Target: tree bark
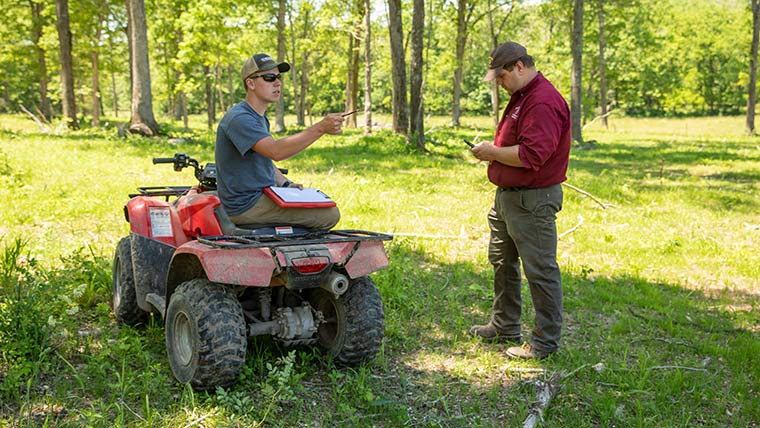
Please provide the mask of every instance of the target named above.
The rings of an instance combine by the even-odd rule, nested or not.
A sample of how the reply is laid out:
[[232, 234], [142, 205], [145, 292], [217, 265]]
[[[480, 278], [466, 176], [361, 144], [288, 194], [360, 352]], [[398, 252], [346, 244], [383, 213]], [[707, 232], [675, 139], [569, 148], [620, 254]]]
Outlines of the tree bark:
[[[358, 102], [358, 81], [360, 60], [361, 40], [361, 22], [364, 15], [364, 0], [355, 0], [354, 4], [356, 13], [353, 28], [349, 35], [348, 70], [347, 69], [345, 111], [349, 112], [357, 110]], [[346, 127], [351, 128], [356, 128], [357, 124], [356, 115], [351, 115], [346, 118]]]
[[[286, 4], [286, 0], [279, 0], [278, 3], [277, 30], [277, 62], [279, 63], [284, 61], [286, 53], [286, 38], [285, 29], [286, 25], [285, 20]], [[281, 133], [286, 131], [286, 128], [284, 120], [285, 111], [284, 104], [284, 98], [285, 86], [281, 84], [281, 93], [279, 99], [276, 104], [275, 133]]]
[[113, 38], [112, 36], [109, 36], [109, 60], [111, 64], [110, 70], [111, 78], [112, 102], [112, 106], [114, 113], [114, 117], [118, 118], [118, 113], [119, 109], [118, 104], [118, 96], [116, 88], [115, 79], [114, 53]]
[[207, 128], [212, 130], [215, 120], [215, 100], [213, 88], [214, 86], [210, 68], [208, 65], [204, 65], [203, 67], [205, 94], [205, 98], [207, 106]]
[[99, 58], [98, 47], [101, 36], [101, 29], [99, 26], [96, 30], [95, 39], [95, 43], [90, 53], [92, 69], [92, 118], [91, 123], [94, 128], [100, 126], [101, 102], [99, 79]]
[[128, 16], [128, 30], [130, 42], [131, 76], [132, 99], [131, 108], [130, 132], [140, 134], [144, 136], [153, 136], [158, 135], [159, 131], [158, 125], [154, 117], [152, 106], [152, 97], [147, 34], [147, 25], [144, 0], [126, 0]]
[[423, 83], [423, 52], [425, 7], [424, 0], [413, 0], [413, 8], [411, 42], [410, 71], [410, 85], [411, 141], [421, 151], [425, 151], [424, 118], [424, 109], [422, 89]]
[[53, 115], [51, 103], [47, 94], [48, 88], [48, 81], [45, 55], [45, 51], [40, 45], [40, 41], [42, 37], [44, 24], [41, 14], [45, 4], [29, 0], [32, 17], [32, 40], [37, 57], [40, 101], [40, 109], [46, 121], [51, 120]]
[[79, 125], [77, 117], [76, 105], [74, 89], [73, 68], [71, 35], [69, 21], [68, 0], [55, 0], [56, 6], [57, 28], [59, 39], [61, 67], [62, 98], [63, 110], [63, 115], [70, 129], [78, 129]]
[[753, 33], [751, 49], [750, 64], [750, 78], [748, 88], [748, 96], [746, 122], [746, 132], [752, 136], [755, 132], [755, 110], [757, 99], [756, 85], [757, 79], [758, 57], [758, 42], [760, 30], [760, 0], [751, 0]]
[[468, 34], [467, 27], [467, 18], [468, 0], [457, 0], [457, 17], [456, 50], [453, 86], [452, 111], [452, 116], [451, 125], [455, 127], [460, 126], [460, 121], [461, 111], [460, 107], [461, 89], [463, 78], [463, 57]]
[[391, 51], [392, 83], [392, 105], [393, 127], [394, 132], [406, 135], [408, 132], [409, 121], [407, 112], [408, 106], [406, 90], [406, 65], [403, 41], [403, 30], [401, 14], [402, 9], [401, 4], [401, 0], [388, 0], [389, 12], [389, 27]]
[[571, 104], [572, 136], [573, 140], [579, 143], [583, 142], [581, 130], [582, 120], [582, 62], [583, 40], [583, 0], [574, 0], [574, 13], [571, 50], [573, 59], [572, 64], [572, 69]]
[[372, 64], [371, 41], [371, 14], [372, 10], [371, 5], [371, 0], [365, 0], [365, 38], [364, 47], [365, 71], [364, 94], [364, 104], [365, 126], [364, 133], [367, 135], [372, 133], [372, 111], [371, 92]]
[[602, 119], [602, 124], [605, 129], [608, 129], [607, 112], [607, 101], [606, 97], [607, 93], [606, 68], [605, 61], [605, 51], [604, 18], [604, 0], [598, 0], [599, 39], [599, 56], [600, 90], [600, 111]]

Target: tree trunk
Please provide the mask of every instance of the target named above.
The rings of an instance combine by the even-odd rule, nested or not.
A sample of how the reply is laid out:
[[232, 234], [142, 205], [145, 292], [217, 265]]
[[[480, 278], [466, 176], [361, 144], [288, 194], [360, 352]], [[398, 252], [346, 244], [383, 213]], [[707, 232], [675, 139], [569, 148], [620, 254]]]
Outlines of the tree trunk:
[[302, 53], [300, 80], [299, 99], [298, 103], [300, 106], [300, 111], [299, 124], [305, 127], [305, 116], [307, 108], [307, 103], [306, 98], [309, 86], [309, 65], [308, 65], [310, 53], [306, 49]]
[[757, 79], [758, 57], [758, 44], [760, 25], [760, 0], [751, 0], [753, 36], [752, 39], [750, 63], [750, 76], [748, 88], [747, 117], [746, 115], [746, 132], [752, 136], [755, 132], [755, 110], [757, 99], [756, 85]]
[[604, 14], [604, 0], [598, 0], [599, 37], [599, 56], [600, 90], [600, 112], [603, 128], [608, 129], [607, 112], [607, 98], [606, 100], [607, 88], [605, 58]]
[[152, 97], [147, 34], [147, 25], [144, 0], [126, 0], [128, 17], [128, 30], [130, 42], [131, 76], [132, 97], [131, 108], [130, 132], [140, 134], [144, 136], [154, 136], [158, 134], [159, 129], [153, 113], [152, 104]]
[[468, 4], [467, 0], [457, 0], [457, 19], [456, 50], [453, 86], [452, 111], [452, 116], [451, 125], [455, 127], [459, 127], [461, 114], [460, 105], [461, 89], [463, 78], [463, 59], [466, 42], [467, 40], [466, 15]]
[[401, 0], [388, 0], [389, 12], [389, 27], [391, 51], [392, 83], [392, 105], [393, 127], [394, 132], [406, 135], [408, 132], [408, 124], [409, 120], [407, 111], [408, 105], [406, 91], [406, 66], [403, 39], [403, 30], [401, 14], [402, 11]]
[[583, 142], [581, 131], [582, 113], [582, 62], [583, 40], [583, 0], [574, 0], [574, 13], [572, 39], [572, 73], [571, 78], [572, 82], [571, 91], [571, 104], [572, 136], [573, 140], [579, 143]]
[[411, 42], [410, 71], [410, 85], [411, 141], [421, 151], [425, 151], [424, 118], [424, 110], [422, 90], [423, 82], [423, 61], [424, 25], [425, 10], [424, 0], [414, 0], [413, 7]]
[[366, 27], [364, 48], [365, 66], [364, 103], [365, 127], [364, 135], [372, 134], [372, 113], [371, 90], [372, 65], [371, 44], [371, 14], [372, 10], [371, 5], [371, 0], [365, 0], [365, 29]]
[[187, 103], [187, 95], [185, 91], [180, 91], [179, 95], [180, 95], [181, 108], [182, 112], [183, 125], [185, 130], [189, 130], [189, 123]]
[[[357, 110], [358, 102], [358, 81], [360, 58], [360, 53], [361, 39], [360, 35], [361, 27], [361, 20], [364, 14], [364, 0], [355, 0], [357, 22], [356, 21], [352, 31], [349, 34], [348, 71], [347, 69], [345, 111], [349, 112]], [[346, 127], [355, 129], [357, 124], [356, 115], [351, 115], [346, 118]]]
[[[286, 36], [285, 31], [286, 25], [285, 20], [286, 4], [286, 0], [279, 0], [278, 3], [277, 30], [277, 62], [279, 63], [284, 61], [286, 52]], [[284, 106], [284, 99], [285, 85], [281, 85], [281, 93], [279, 99], [276, 104], [276, 116], [274, 133], [280, 133], [285, 132], [286, 128], [284, 120], [285, 111]]]
[[111, 66], [110, 68], [111, 74], [112, 105], [114, 113], [114, 117], [118, 118], [118, 113], [119, 109], [118, 104], [118, 96], [116, 88], [115, 79], [115, 75], [114, 56], [113, 54], [114, 50], [113, 43], [113, 39], [112, 35], [109, 35], [109, 58]]
[[206, 65], [202, 67], [204, 79], [204, 86], [205, 98], [207, 106], [207, 128], [212, 130], [215, 120], [215, 104], [213, 88], [213, 81], [211, 75], [210, 67]]
[[227, 111], [223, 87], [223, 72], [222, 68], [221, 63], [217, 63], [215, 70], [215, 86], [217, 89], [217, 94], [218, 102], [220, 109], [220, 111], [225, 112]]
[[55, 0], [56, 6], [57, 28], [59, 39], [61, 67], [62, 98], [63, 110], [63, 115], [70, 129], [78, 129], [79, 125], [77, 116], [74, 88], [71, 34], [69, 23], [68, 0]]
[[95, 44], [91, 52], [92, 76], [92, 120], [91, 122], [93, 127], [100, 127], [101, 101], [99, 82], [99, 59], [98, 48], [101, 36], [101, 29], [99, 26], [96, 30], [95, 39]]
[[42, 37], [44, 24], [41, 14], [45, 4], [29, 1], [32, 15], [32, 40], [37, 56], [39, 89], [40, 99], [40, 108], [43, 115], [47, 121], [52, 120], [52, 108], [50, 100], [47, 94], [48, 86], [47, 68], [46, 66], [45, 51], [40, 45], [40, 41]]

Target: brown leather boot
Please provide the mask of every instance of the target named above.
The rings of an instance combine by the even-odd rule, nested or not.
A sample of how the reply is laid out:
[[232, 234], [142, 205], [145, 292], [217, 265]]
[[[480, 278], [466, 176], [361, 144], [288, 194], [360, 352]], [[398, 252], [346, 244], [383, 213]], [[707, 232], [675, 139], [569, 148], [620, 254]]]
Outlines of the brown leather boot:
[[478, 325], [471, 327], [468, 334], [479, 338], [487, 342], [512, 342], [517, 343], [521, 342], [521, 335], [513, 336], [505, 335], [498, 331], [492, 323], [489, 323], [485, 325]]
[[549, 356], [557, 351], [548, 352], [544, 351], [540, 351], [536, 349], [529, 343], [526, 343], [521, 346], [517, 346], [508, 348], [506, 352], [507, 356], [513, 359], [534, 359], [538, 360], [543, 359]]

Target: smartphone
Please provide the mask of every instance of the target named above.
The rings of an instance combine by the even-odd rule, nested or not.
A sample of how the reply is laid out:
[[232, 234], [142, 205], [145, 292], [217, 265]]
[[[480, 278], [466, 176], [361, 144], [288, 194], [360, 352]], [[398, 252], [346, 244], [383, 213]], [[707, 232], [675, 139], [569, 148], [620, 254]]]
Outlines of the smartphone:
[[344, 113], [340, 116], [344, 117], [347, 117], [357, 112], [357, 110], [355, 110], [350, 112]]
[[473, 148], [474, 146], [471, 142], [466, 139], [464, 139], [464, 142], [470, 147], [468, 148]]

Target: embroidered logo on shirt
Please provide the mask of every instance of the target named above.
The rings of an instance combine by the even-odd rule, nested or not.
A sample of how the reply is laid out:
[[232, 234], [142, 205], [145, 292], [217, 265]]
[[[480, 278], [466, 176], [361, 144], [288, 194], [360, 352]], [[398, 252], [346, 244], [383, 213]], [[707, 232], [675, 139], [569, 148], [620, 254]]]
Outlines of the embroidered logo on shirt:
[[519, 105], [515, 107], [511, 116], [512, 119], [516, 120], [518, 119], [521, 106]]

